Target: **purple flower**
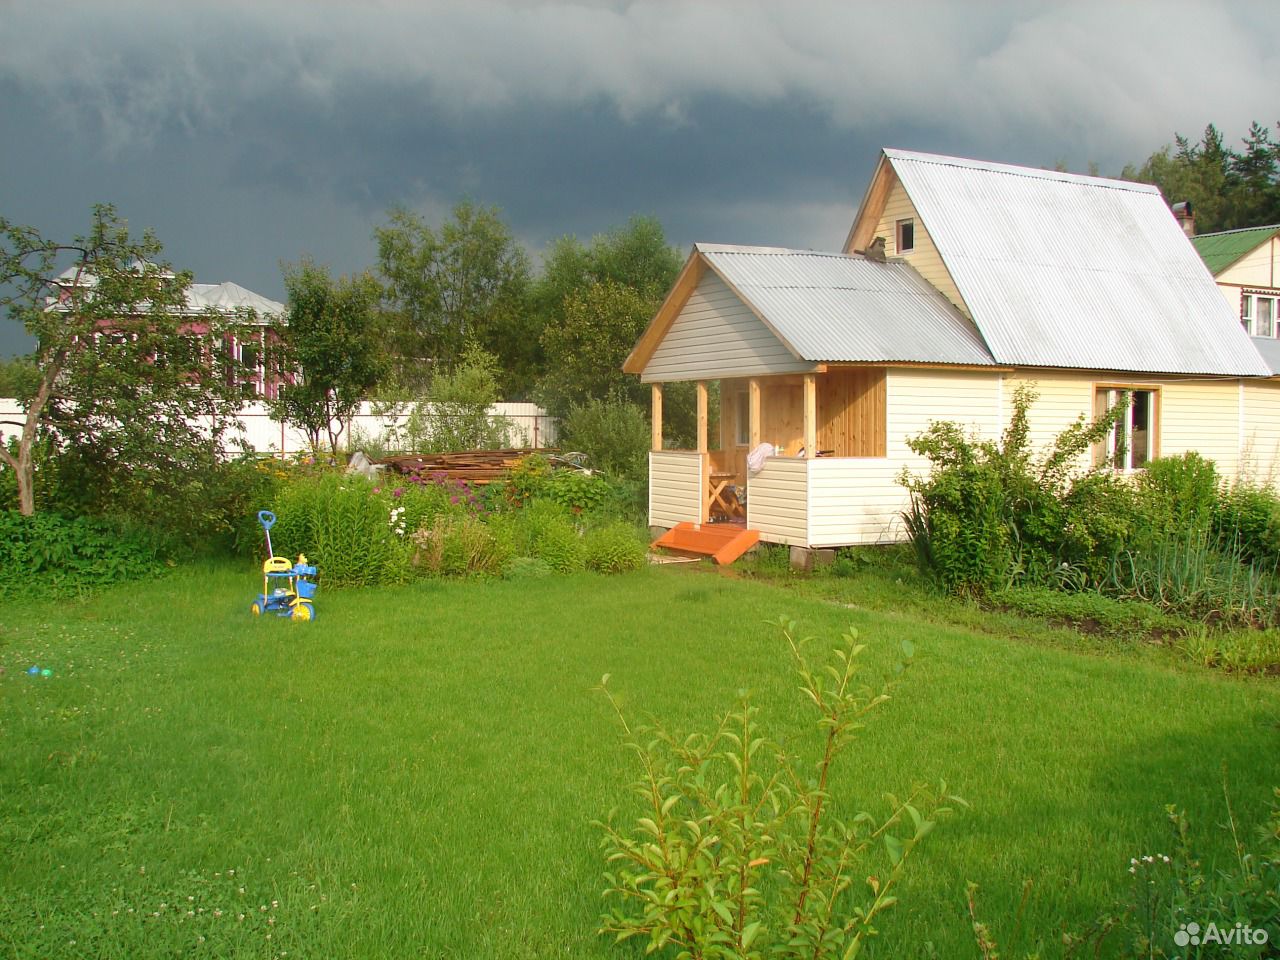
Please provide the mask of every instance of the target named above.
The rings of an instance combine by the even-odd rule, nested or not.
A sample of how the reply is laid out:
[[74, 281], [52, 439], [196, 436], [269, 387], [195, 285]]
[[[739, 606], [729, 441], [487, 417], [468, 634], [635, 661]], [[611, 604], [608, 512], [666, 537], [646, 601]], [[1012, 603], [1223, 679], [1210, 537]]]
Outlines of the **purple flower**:
[[379, 494], [381, 491], [381, 487], [375, 487], [371, 490], [373, 494]]
[[404, 490], [400, 487], [396, 487], [392, 492], [392, 496], [396, 498], [402, 497]]

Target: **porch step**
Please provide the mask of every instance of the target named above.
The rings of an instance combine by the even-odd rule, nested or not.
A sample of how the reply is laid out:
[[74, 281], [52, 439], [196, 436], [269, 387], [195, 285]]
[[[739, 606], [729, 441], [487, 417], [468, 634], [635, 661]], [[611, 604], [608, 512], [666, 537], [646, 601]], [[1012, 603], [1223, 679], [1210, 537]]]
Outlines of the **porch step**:
[[717, 564], [726, 565], [731, 564], [759, 541], [759, 531], [728, 524], [707, 524], [699, 525], [688, 522], [681, 522], [653, 542], [651, 547], [679, 555], [711, 557]]

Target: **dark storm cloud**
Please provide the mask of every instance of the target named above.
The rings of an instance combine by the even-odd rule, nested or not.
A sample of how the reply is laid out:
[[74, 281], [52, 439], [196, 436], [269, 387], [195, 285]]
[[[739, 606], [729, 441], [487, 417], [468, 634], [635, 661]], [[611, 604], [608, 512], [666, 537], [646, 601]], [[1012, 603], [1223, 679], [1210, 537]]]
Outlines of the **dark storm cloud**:
[[673, 240], [838, 246], [882, 144], [1039, 165], [1096, 161], [1107, 172], [1141, 159], [1178, 131], [1197, 133], [1209, 120], [1238, 136], [1252, 119], [1271, 121], [1280, 5], [1187, 3], [860, 4], [856, 3], [453, 3], [117, 2], [0, 4], [1, 213], [61, 237], [84, 228], [93, 201], [112, 200], [136, 226], [154, 226], [173, 260], [209, 282], [230, 279], [279, 298], [279, 262], [309, 254], [343, 272], [372, 262], [371, 230], [393, 203], [411, 206], [438, 220], [460, 196], [501, 206], [516, 233], [535, 251], [556, 235], [596, 233], [638, 212], [659, 215]]

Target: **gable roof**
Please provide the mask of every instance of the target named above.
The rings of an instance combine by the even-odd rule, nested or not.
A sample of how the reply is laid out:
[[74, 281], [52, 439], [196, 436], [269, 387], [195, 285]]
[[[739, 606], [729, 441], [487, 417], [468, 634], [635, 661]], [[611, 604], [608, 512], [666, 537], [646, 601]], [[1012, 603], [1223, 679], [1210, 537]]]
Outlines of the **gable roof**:
[[877, 262], [858, 256], [782, 248], [700, 244], [695, 245], [673, 290], [624, 364], [624, 371], [641, 374], [697, 286], [703, 271], [712, 270], [798, 360], [816, 362], [910, 362], [989, 366], [995, 363], [973, 324], [904, 261]]
[[994, 359], [1001, 364], [1160, 373], [1266, 376], [1269, 371], [1154, 186], [934, 155], [886, 149], [849, 238], [866, 237], [881, 214], [892, 176], [902, 184]]
[[[259, 323], [268, 317], [282, 317], [286, 311], [285, 304], [270, 299], [230, 281], [217, 284], [201, 283], [190, 283], [186, 290], [186, 302], [182, 310], [183, 315], [197, 315], [211, 309], [228, 314], [249, 310], [253, 310]], [[98, 281], [95, 275], [76, 266], [72, 266], [61, 272], [56, 279], [59, 283], [68, 286], [95, 287]], [[173, 272], [165, 270], [162, 276], [173, 277]], [[55, 305], [55, 298], [49, 297], [50, 305]]]
[[1211, 272], [1216, 276], [1262, 244], [1280, 233], [1280, 225], [1269, 225], [1203, 234], [1192, 237], [1191, 242]]

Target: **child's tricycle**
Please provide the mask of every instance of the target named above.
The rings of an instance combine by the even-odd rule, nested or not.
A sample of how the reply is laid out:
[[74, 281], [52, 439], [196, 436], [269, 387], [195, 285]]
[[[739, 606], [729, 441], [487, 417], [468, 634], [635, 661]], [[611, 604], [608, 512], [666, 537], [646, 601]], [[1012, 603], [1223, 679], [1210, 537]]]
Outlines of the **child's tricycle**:
[[257, 514], [265, 532], [268, 558], [263, 564], [263, 590], [251, 605], [251, 613], [256, 616], [267, 612], [301, 621], [313, 621], [316, 615], [313, 600], [318, 586], [311, 578], [317, 575], [317, 567], [308, 564], [305, 555], [300, 554], [296, 563], [282, 557], [274, 556], [269, 532], [276, 519], [272, 512], [263, 510]]

